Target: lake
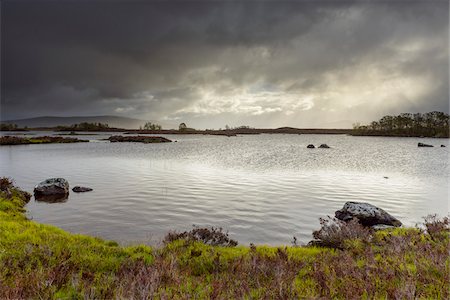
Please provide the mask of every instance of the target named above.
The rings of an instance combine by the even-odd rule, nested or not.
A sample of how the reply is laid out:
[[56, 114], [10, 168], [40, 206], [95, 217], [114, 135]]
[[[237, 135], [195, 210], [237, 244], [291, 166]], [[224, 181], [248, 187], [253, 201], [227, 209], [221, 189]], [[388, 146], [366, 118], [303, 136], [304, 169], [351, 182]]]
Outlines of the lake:
[[[421, 222], [424, 215], [435, 213], [443, 216], [449, 213], [449, 148], [440, 148], [441, 143], [449, 147], [449, 139], [370, 137], [355, 137], [343, 135], [292, 135], [276, 134], [244, 135], [233, 137], [198, 135], [164, 135], [177, 143], [150, 144], [128, 143], [111, 143], [100, 140], [111, 135], [103, 133], [78, 137], [90, 139], [92, 143], [4, 146], [0, 147], [0, 175], [13, 178], [18, 186], [30, 192], [37, 183], [51, 177], [67, 178], [71, 187], [81, 185], [93, 188], [93, 192], [76, 194], [71, 192], [66, 202], [49, 204], [32, 199], [27, 206], [28, 216], [38, 222], [52, 224], [71, 232], [87, 234], [118, 241], [124, 244], [139, 243], [158, 244], [166, 233], [172, 230], [190, 230], [192, 225], [221, 227], [242, 244], [250, 243], [275, 245], [290, 244], [294, 235], [302, 244], [310, 241], [312, 231], [319, 228], [319, 218], [333, 215], [347, 201], [369, 202], [386, 210], [408, 226]], [[326, 142], [332, 149], [305, 149], [311, 143], [317, 145]], [[435, 148], [417, 148], [418, 142], [433, 144]]]

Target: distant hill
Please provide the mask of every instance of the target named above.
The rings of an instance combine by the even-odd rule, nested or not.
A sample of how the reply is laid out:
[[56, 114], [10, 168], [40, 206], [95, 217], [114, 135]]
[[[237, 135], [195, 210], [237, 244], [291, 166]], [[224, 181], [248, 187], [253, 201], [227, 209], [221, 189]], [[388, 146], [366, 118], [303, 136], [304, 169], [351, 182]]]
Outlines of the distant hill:
[[[26, 126], [30, 128], [44, 127], [67, 126], [83, 122], [94, 123], [92, 122], [101, 123], [107, 123], [111, 127], [130, 129], [137, 129], [142, 126], [148, 121], [144, 120], [125, 117], [113, 116], [84, 116], [62, 117], [46, 116], [44, 117], [40, 117], [24, 119], [13, 120], [9, 120], [1, 121], [1, 123], [5, 123], [16, 124], [20, 127], [24, 127]], [[161, 125], [164, 129], [168, 129], [177, 128], [177, 126], [173, 124], [163, 123], [157, 121], [151, 120], [147, 120], [153, 123], [157, 123]]]

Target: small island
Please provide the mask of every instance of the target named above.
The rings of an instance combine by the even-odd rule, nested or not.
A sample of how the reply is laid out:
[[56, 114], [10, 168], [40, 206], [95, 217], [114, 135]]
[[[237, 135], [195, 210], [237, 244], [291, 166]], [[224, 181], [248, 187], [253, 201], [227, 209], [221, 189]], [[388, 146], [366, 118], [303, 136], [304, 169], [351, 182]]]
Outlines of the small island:
[[112, 136], [107, 139], [111, 142], [129, 142], [150, 143], [161, 143], [172, 142], [172, 141], [166, 138], [159, 136]]
[[16, 145], [37, 144], [41, 144], [64, 143], [72, 143], [85, 142], [89, 142], [89, 140], [85, 140], [74, 138], [56, 137], [50, 136], [28, 137], [8, 136], [0, 137], [0, 145]]

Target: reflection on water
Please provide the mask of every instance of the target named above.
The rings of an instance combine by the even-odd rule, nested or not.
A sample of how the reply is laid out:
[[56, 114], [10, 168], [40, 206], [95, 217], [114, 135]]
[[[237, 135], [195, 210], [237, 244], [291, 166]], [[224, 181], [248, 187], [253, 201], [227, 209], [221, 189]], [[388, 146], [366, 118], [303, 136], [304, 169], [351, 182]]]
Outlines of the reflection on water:
[[[64, 176], [72, 186], [79, 185], [92, 187], [95, 191], [88, 193], [70, 193], [67, 203], [54, 204], [32, 201], [27, 206], [29, 216], [40, 222], [53, 224], [73, 232], [90, 234], [127, 243], [140, 241], [156, 243], [168, 230], [188, 230], [193, 224], [222, 227], [230, 232], [230, 236], [243, 243], [276, 244], [289, 244], [293, 236], [306, 243], [311, 237], [311, 232], [319, 226], [318, 218], [331, 215], [347, 201], [366, 201], [381, 207], [400, 219], [405, 225], [413, 225], [428, 213], [448, 214], [448, 199], [449, 185], [448, 148], [417, 148], [418, 141], [436, 145], [448, 144], [448, 140], [434, 139], [361, 137], [324, 135], [250, 135], [234, 137], [193, 135], [187, 136], [166, 136], [179, 143], [149, 144], [117, 143], [111, 144], [100, 140], [110, 135], [101, 134], [79, 137], [91, 139], [92, 143], [35, 145], [0, 147], [0, 175], [13, 177], [20, 187], [32, 192], [34, 185], [47, 178]], [[305, 149], [308, 144], [318, 144], [327, 143], [332, 149]]]
[[62, 203], [67, 202], [68, 198], [68, 194], [64, 194], [46, 195], [40, 195], [34, 194], [34, 197], [35, 201], [41, 202], [52, 203]]

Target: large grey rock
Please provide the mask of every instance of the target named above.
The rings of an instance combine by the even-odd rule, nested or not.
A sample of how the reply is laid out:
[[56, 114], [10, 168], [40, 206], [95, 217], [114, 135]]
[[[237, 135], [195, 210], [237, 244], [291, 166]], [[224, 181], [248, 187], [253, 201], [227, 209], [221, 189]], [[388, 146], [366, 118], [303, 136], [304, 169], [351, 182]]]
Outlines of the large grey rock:
[[63, 178], [51, 178], [41, 182], [41, 183], [35, 186], [34, 191], [35, 196], [61, 195], [65, 195], [69, 194], [69, 183]]
[[348, 221], [356, 217], [363, 226], [371, 226], [380, 224], [389, 225], [397, 227], [401, 226], [402, 224], [400, 221], [382, 209], [368, 203], [354, 202], [347, 202], [342, 209], [335, 212], [335, 217], [340, 220]]

